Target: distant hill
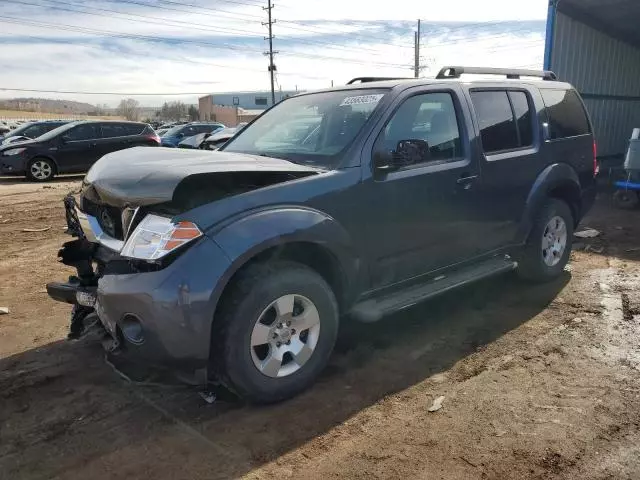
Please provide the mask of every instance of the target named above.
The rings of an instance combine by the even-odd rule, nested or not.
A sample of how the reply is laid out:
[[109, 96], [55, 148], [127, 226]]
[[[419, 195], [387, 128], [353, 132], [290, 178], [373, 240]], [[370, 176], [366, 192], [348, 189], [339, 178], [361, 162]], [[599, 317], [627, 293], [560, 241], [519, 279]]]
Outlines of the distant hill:
[[27, 112], [43, 112], [65, 114], [85, 114], [96, 113], [97, 106], [86, 103], [66, 100], [60, 100], [37, 98], [15, 98], [17, 99], [0, 100], [0, 109], [24, 111]]

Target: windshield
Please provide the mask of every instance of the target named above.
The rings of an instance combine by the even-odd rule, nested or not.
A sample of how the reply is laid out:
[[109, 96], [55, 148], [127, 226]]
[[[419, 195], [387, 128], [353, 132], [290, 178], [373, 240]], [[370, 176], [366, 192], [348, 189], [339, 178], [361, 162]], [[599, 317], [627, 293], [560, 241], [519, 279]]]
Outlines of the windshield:
[[360, 89], [328, 92], [304, 95], [287, 99], [262, 115], [249, 126], [241, 130], [222, 150], [230, 152], [237, 152], [278, 157], [301, 163], [312, 163], [327, 166], [334, 164], [336, 156], [351, 144], [387, 90], [379, 89]]
[[171, 136], [176, 135], [181, 132], [184, 127], [184, 125], [179, 125], [171, 128], [164, 133], [164, 136], [168, 136], [167, 137]]
[[76, 122], [71, 122], [56, 128], [36, 138], [37, 141], [48, 141], [56, 137], [76, 125]]

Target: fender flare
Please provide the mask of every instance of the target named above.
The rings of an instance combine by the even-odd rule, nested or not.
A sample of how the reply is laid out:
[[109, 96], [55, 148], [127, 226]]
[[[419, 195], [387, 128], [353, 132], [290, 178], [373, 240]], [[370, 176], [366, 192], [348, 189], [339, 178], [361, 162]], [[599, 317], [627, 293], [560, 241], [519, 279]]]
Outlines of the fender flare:
[[336, 220], [326, 213], [311, 208], [297, 206], [280, 206], [249, 212], [208, 234], [230, 260], [230, 265], [217, 283], [211, 298], [216, 310], [223, 291], [237, 271], [258, 255], [274, 247], [295, 243], [310, 243], [322, 248], [334, 257], [340, 270], [341, 283], [347, 288], [346, 298], [352, 298], [352, 294], [361, 270], [362, 262], [357, 253], [350, 235]]
[[[548, 166], [538, 175], [527, 197], [524, 211], [518, 231], [517, 238], [518, 243], [525, 243], [533, 224], [533, 221], [537, 212], [547, 199], [551, 196], [550, 194], [554, 189], [561, 188], [565, 188], [569, 190], [579, 203], [581, 188], [579, 178], [577, 172], [569, 164], [563, 163], [556, 163]], [[580, 209], [580, 203], [576, 204], [569, 207]]]

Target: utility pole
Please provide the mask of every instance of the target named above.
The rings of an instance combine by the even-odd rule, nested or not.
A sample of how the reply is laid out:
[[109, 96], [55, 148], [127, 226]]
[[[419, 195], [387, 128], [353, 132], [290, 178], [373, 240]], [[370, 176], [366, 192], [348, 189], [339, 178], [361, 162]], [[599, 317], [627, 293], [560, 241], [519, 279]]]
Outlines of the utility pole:
[[272, 25], [277, 21], [274, 19], [272, 19], [272, 10], [274, 6], [271, 2], [271, 0], [267, 0], [268, 6], [262, 8], [268, 12], [268, 22], [261, 24], [268, 26], [268, 37], [264, 37], [264, 39], [269, 41], [269, 51], [263, 53], [269, 56], [269, 63], [268, 70], [270, 74], [271, 93], [272, 105], [276, 104], [275, 103], [275, 94], [274, 79], [276, 68], [273, 61], [274, 55], [279, 52], [273, 50], [273, 42]]
[[420, 69], [420, 32], [421, 22], [418, 18], [417, 30], [414, 34], [414, 44], [415, 54], [414, 73], [414, 77], [417, 78], [419, 77]]

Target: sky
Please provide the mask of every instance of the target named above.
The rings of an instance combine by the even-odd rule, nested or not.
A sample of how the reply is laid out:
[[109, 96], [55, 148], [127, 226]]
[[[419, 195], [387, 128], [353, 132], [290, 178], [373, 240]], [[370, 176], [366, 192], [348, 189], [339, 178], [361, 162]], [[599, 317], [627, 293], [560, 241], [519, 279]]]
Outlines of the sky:
[[[269, 89], [268, 59], [263, 52], [268, 49], [265, 0], [0, 0], [0, 98], [31, 97], [66, 99], [116, 106], [122, 98], [136, 98], [143, 106], [158, 106], [170, 99], [197, 104], [197, 98], [207, 93]], [[442, 65], [505, 66], [527, 68], [542, 68], [547, 0], [389, 0], [385, 1], [345, 0], [275, 0], [273, 33], [278, 90], [309, 90], [343, 84], [355, 76], [413, 76], [414, 32], [421, 18], [421, 76], [434, 75]], [[46, 90], [83, 93], [54, 93]], [[16, 91], [9, 88], [41, 91]]]

